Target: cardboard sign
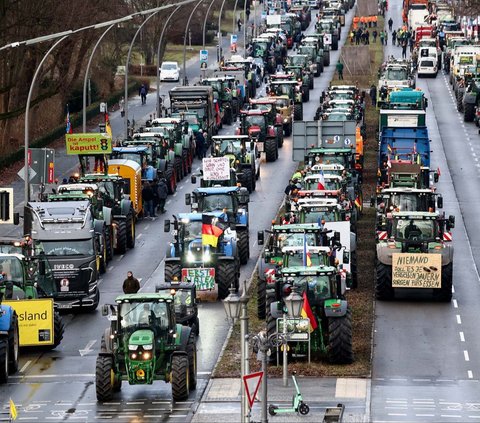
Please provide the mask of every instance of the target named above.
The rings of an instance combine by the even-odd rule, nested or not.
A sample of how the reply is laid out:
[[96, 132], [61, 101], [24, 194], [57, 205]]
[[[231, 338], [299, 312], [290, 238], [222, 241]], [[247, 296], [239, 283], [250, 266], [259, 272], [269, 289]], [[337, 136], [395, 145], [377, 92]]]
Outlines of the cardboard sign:
[[46, 299], [19, 300], [9, 301], [3, 301], [3, 305], [10, 305], [16, 312], [18, 316], [19, 332], [19, 343], [21, 347], [28, 346], [54, 345], [54, 303], [52, 298]]
[[208, 158], [203, 158], [202, 162], [203, 168], [203, 179], [207, 181], [210, 180], [215, 181], [226, 180], [230, 180], [230, 166], [228, 157], [212, 157]]
[[87, 133], [83, 134], [66, 134], [66, 151], [68, 155], [100, 155], [112, 153], [112, 138], [106, 133]]
[[397, 288], [441, 288], [441, 271], [442, 267], [441, 258], [441, 254], [398, 253], [392, 254], [392, 287]]
[[325, 45], [331, 45], [332, 43], [332, 35], [330, 34], [324, 34], [323, 37], [323, 41]]

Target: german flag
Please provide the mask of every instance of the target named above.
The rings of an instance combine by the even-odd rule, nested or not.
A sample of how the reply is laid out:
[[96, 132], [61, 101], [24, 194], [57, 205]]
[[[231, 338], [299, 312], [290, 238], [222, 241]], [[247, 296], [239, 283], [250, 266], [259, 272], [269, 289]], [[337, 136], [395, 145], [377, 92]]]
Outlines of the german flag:
[[306, 296], [306, 291], [304, 291], [303, 296], [303, 304], [301, 312], [301, 316], [305, 319], [308, 318], [309, 320], [309, 331], [310, 333], [317, 329], [318, 325], [315, 317], [310, 306], [307, 295]]
[[215, 217], [207, 215], [202, 215], [202, 245], [209, 245], [213, 247], [217, 247], [218, 242], [218, 238], [223, 234], [223, 230], [214, 224]]
[[359, 208], [361, 208], [362, 204], [362, 203], [359, 197], [358, 196], [356, 197], [354, 202], [356, 207]]

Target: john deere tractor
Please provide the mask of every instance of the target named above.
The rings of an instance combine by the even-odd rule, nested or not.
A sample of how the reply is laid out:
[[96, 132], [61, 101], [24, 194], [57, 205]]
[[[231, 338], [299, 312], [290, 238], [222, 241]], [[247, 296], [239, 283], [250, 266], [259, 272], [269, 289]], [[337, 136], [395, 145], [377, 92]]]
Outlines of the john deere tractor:
[[190, 391], [196, 388], [197, 375], [196, 368], [196, 343], [194, 334], [190, 327], [176, 323], [173, 295], [161, 293], [148, 293], [146, 294], [128, 294], [117, 297], [114, 305], [105, 305], [102, 310], [103, 315], [113, 314], [109, 317], [110, 326], [105, 329], [101, 342], [101, 349], [97, 357], [95, 382], [97, 400], [101, 402], [111, 401], [115, 392], [121, 391], [122, 381], [127, 381], [131, 385], [141, 385], [152, 384], [156, 379], [172, 384], [172, 396], [174, 401], [182, 401], [188, 399]]
[[[283, 330], [280, 326], [285, 309], [285, 299], [294, 291], [308, 300], [312, 313], [310, 317], [297, 321], [287, 319], [287, 325], [296, 332], [302, 332], [309, 333], [310, 328], [314, 330], [310, 333], [310, 349], [316, 357], [327, 355], [329, 362], [337, 364], [350, 364], [353, 360], [351, 311], [345, 296], [346, 286], [340, 272], [333, 266], [298, 266], [282, 268], [281, 275], [276, 281], [274, 290], [267, 292], [267, 331], [269, 335]], [[308, 355], [308, 343], [289, 341], [289, 354]]]
[[[237, 248], [236, 231], [225, 225], [221, 212], [204, 214], [198, 213], [179, 214], [173, 221], [165, 220], [164, 227], [165, 232], [170, 232], [172, 225], [174, 230], [174, 237], [168, 248], [165, 263], [165, 281], [171, 281], [194, 282], [197, 292], [213, 290], [217, 283], [219, 300], [227, 297], [230, 287], [237, 289], [239, 284], [240, 264]], [[204, 236], [208, 234], [209, 242], [203, 240]], [[203, 224], [206, 217], [211, 223]]]
[[432, 290], [434, 298], [440, 301], [450, 302], [452, 295], [453, 265], [453, 252], [452, 237], [450, 231], [454, 226], [455, 220], [454, 215], [447, 218], [435, 212], [401, 211], [392, 213], [387, 225], [387, 230], [384, 237], [381, 233], [377, 236], [376, 254], [375, 291], [377, 300], [389, 300], [393, 299], [397, 290], [403, 290], [407, 288], [415, 289]]

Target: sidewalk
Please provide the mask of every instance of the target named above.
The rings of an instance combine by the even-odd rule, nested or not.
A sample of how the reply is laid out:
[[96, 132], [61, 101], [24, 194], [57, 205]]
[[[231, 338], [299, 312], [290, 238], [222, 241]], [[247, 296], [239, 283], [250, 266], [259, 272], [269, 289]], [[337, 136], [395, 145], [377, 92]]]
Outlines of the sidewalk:
[[[306, 378], [298, 377], [297, 381], [304, 400], [310, 406], [310, 413], [306, 416], [300, 416], [294, 413], [268, 416], [269, 420], [273, 422], [317, 422], [322, 421], [326, 407], [334, 407], [340, 403], [345, 405], [343, 422], [369, 422], [369, 411], [367, 407], [370, 396], [371, 383], [370, 379], [352, 378]], [[233, 379], [223, 378], [210, 380], [199, 405], [193, 417], [192, 422], [199, 423], [211, 423], [213, 415], [220, 416], [222, 422], [240, 422], [240, 379]], [[283, 387], [282, 379], [270, 378], [268, 382], [268, 405], [272, 404], [286, 406], [291, 404], [294, 387], [290, 378], [288, 387]], [[262, 403], [257, 400], [253, 405], [251, 421], [260, 421]], [[259, 399], [260, 389], [257, 398]]]

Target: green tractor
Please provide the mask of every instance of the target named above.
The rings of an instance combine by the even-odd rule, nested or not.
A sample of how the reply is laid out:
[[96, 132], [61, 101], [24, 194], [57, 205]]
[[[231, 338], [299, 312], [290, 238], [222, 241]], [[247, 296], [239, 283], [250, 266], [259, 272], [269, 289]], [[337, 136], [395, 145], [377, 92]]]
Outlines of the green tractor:
[[267, 335], [283, 331], [282, 322], [285, 309], [285, 301], [293, 291], [307, 299], [312, 312], [311, 318], [293, 319], [287, 318], [288, 331], [308, 334], [311, 330], [309, 343], [290, 341], [288, 352], [290, 356], [297, 355], [308, 356], [308, 345], [316, 357], [327, 355], [329, 363], [340, 364], [349, 364], [353, 362], [352, 335], [352, 323], [351, 310], [345, 297], [346, 285], [340, 271], [334, 267], [321, 265], [311, 267], [302, 266], [285, 267], [281, 269], [281, 276], [276, 280], [274, 289], [267, 291]]
[[324, 66], [323, 61], [323, 55], [320, 55], [318, 50], [314, 44], [303, 44], [298, 47], [297, 52], [301, 55], [307, 55], [310, 63], [311, 61], [310, 69], [315, 77], [320, 76], [323, 71]]
[[108, 402], [113, 398], [114, 393], [120, 391], [123, 379], [131, 385], [141, 385], [152, 384], [156, 379], [172, 384], [172, 396], [174, 401], [183, 401], [188, 399], [190, 391], [195, 389], [197, 380], [196, 345], [195, 335], [190, 327], [176, 323], [173, 295], [162, 293], [146, 293], [144, 294], [129, 294], [118, 296], [115, 301], [116, 305], [105, 305], [102, 310], [103, 316], [113, 313], [109, 318], [111, 325], [105, 329], [101, 342], [101, 349], [97, 357], [95, 382], [97, 401]]
[[216, 76], [218, 77], [213, 77], [202, 79], [201, 84], [206, 86], [210, 86], [213, 88], [214, 100], [218, 102], [223, 119], [222, 118], [224, 124], [231, 125], [235, 119], [238, 109], [238, 100], [235, 95], [237, 90], [235, 84], [235, 78], [227, 76]]
[[282, 97], [287, 96], [293, 104], [293, 118], [295, 121], [299, 120], [299, 121], [303, 120], [303, 98], [301, 85], [296, 81], [295, 81], [277, 76], [272, 76], [269, 83], [268, 91], [268, 95], [272, 97]]
[[450, 302], [452, 297], [453, 267], [453, 253], [452, 236], [450, 231], [455, 225], [455, 217], [450, 215], [448, 219], [436, 212], [402, 211], [392, 213], [387, 225], [387, 229], [384, 233], [380, 232], [377, 237], [376, 253], [375, 292], [376, 298], [380, 300], [390, 300], [394, 298], [396, 290], [402, 290], [407, 288], [424, 290], [432, 289], [434, 299], [445, 302]]
[[[463, 98], [463, 106], [464, 122], [470, 122], [474, 121], [477, 107], [480, 107], [480, 78], [473, 78], [468, 82]], [[477, 73], [480, 75], [480, 72]]]

